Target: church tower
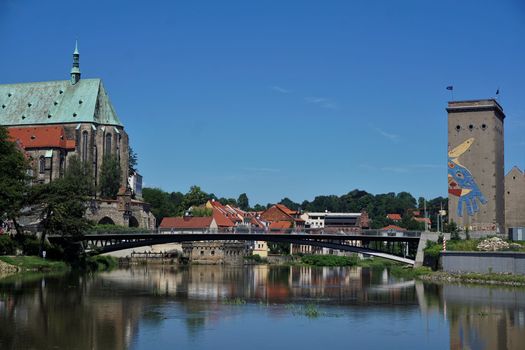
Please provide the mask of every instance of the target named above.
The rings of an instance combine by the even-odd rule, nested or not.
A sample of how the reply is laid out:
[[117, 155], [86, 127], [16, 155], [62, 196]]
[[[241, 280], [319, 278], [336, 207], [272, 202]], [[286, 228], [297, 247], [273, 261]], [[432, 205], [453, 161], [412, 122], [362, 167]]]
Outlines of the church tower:
[[70, 79], [71, 81], [71, 85], [75, 85], [80, 79], [81, 78], [81, 74], [79, 66], [79, 59], [78, 42], [76, 41], [75, 45], [75, 49], [73, 55], [73, 66], [70, 73], [71, 77]]
[[498, 233], [503, 235], [505, 222], [504, 171], [504, 120], [505, 116], [502, 108], [495, 99], [484, 99], [486, 100], [454, 101], [448, 103], [448, 166], [449, 220], [457, 223], [460, 229], [467, 229], [472, 232]]

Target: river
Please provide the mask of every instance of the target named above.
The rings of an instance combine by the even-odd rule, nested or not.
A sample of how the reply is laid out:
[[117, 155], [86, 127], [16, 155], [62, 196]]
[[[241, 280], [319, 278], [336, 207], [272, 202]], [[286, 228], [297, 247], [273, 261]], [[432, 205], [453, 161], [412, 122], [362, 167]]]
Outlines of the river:
[[217, 266], [166, 267], [149, 265], [92, 274], [67, 273], [19, 275], [0, 280], [0, 349], [159, 349], [342, 349], [525, 349], [525, 289], [462, 285], [435, 285], [391, 276], [386, 269], [352, 268], [326, 268], [262, 266], [229, 267]]

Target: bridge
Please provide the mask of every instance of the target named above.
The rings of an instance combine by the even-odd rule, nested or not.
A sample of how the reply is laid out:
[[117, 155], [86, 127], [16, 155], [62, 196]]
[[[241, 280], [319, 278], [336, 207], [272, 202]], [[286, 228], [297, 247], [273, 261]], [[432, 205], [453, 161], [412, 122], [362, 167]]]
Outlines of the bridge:
[[185, 230], [166, 233], [143, 233], [89, 234], [75, 238], [67, 238], [60, 236], [48, 236], [50, 243], [63, 245], [79, 242], [86, 253], [94, 255], [112, 252], [121, 250], [161, 244], [200, 241], [263, 241], [275, 243], [287, 243], [327, 248], [364, 254], [383, 258], [412, 265], [415, 261], [405, 256], [400, 256], [369, 247], [372, 242], [406, 243], [406, 245], [417, 246], [420, 240], [420, 232], [404, 232], [390, 233], [386, 232], [340, 233], [281, 232], [261, 233], [226, 232], [198, 231], [191, 231]]

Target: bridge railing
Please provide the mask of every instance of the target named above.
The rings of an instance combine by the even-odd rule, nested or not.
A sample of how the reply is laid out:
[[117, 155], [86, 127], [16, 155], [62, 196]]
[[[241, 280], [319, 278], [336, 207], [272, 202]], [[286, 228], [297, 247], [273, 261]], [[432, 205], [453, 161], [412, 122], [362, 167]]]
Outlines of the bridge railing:
[[135, 233], [148, 234], [148, 233], [155, 234], [214, 234], [212, 233], [235, 234], [286, 234], [309, 235], [327, 235], [354, 236], [358, 235], [367, 236], [394, 237], [420, 237], [421, 231], [382, 230], [374, 229], [367, 229], [363, 230], [354, 228], [335, 228], [331, 227], [310, 229], [302, 228], [278, 229], [278, 230], [266, 228], [244, 227], [235, 227], [233, 228], [192, 228], [172, 229], [160, 228], [154, 231], [143, 230], [121, 231], [96, 232], [96, 234], [131, 234]]

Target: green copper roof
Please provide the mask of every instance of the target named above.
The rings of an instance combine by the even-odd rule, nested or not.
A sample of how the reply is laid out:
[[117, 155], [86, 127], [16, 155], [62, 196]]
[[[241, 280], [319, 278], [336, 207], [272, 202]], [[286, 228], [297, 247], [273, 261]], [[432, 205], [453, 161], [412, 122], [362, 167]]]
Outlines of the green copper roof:
[[92, 123], [123, 126], [116, 114], [100, 79], [81, 79], [73, 86], [69, 80], [31, 83], [11, 84], [0, 85], [0, 125], [23, 125], [69, 123], [87, 122]]

